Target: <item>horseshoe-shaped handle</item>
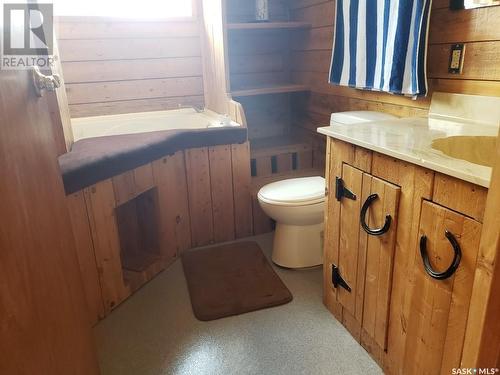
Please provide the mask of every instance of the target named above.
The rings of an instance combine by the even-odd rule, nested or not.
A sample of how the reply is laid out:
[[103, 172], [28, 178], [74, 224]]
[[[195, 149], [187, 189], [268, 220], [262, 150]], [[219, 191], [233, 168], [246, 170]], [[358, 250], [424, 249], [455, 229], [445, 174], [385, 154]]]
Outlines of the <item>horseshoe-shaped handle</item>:
[[423, 235], [420, 240], [420, 251], [423, 261], [426, 272], [433, 278], [439, 280], [444, 280], [452, 276], [460, 265], [462, 254], [460, 246], [453, 234], [450, 231], [446, 230], [445, 233], [446, 238], [448, 239], [452, 246], [455, 254], [452, 263], [446, 271], [442, 272], [437, 272], [432, 268], [427, 251], [426, 245], [427, 241], [427, 237]]
[[391, 225], [392, 219], [391, 215], [386, 215], [385, 222], [382, 228], [374, 229], [370, 229], [366, 221], [366, 216], [368, 209], [373, 202], [378, 199], [378, 194], [371, 194], [367, 199], [363, 205], [361, 210], [360, 217], [360, 221], [361, 225], [365, 232], [371, 235], [376, 236], [380, 236], [384, 234], [389, 231]]

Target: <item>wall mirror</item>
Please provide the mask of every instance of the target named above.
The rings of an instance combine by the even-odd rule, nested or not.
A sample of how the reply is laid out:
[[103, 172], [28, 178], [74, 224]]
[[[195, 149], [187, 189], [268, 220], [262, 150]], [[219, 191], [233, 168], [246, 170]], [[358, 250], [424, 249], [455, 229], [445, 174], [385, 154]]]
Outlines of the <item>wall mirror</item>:
[[500, 5], [500, 0], [450, 0], [450, 9], [458, 10], [463, 9], [472, 9], [481, 7], [485, 7], [496, 6]]

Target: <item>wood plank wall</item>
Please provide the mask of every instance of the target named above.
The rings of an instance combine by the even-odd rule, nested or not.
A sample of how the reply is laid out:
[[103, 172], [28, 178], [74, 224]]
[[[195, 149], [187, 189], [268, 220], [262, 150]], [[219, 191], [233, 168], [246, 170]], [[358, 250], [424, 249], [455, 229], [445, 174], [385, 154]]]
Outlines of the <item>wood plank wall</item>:
[[68, 97], [71, 116], [77, 117], [159, 110], [176, 108], [180, 105], [204, 105], [200, 36], [200, 29], [196, 17], [188, 20], [170, 21], [155, 20], [148, 21], [91, 17], [59, 17], [57, 24], [57, 36]]
[[[311, 31], [296, 31], [294, 50], [292, 57], [292, 74], [294, 82], [311, 85], [311, 92], [307, 95], [298, 96], [294, 108], [298, 108], [300, 116], [296, 123], [313, 131], [319, 126], [326, 126], [329, 122], [329, 115], [335, 111], [358, 110], [378, 110], [401, 116], [419, 116], [426, 115], [430, 104], [430, 98], [415, 100], [383, 93], [376, 93], [329, 85], [327, 81], [332, 47], [335, 0], [292, 0], [293, 18], [299, 21], [306, 21], [312, 23]], [[500, 96], [500, 7], [494, 7], [460, 11], [449, 11], [447, 0], [434, 0], [431, 18], [428, 61], [428, 72], [431, 90], [458, 93]], [[447, 68], [450, 44], [459, 42], [466, 43], [466, 49], [463, 74], [459, 75], [448, 74]]]

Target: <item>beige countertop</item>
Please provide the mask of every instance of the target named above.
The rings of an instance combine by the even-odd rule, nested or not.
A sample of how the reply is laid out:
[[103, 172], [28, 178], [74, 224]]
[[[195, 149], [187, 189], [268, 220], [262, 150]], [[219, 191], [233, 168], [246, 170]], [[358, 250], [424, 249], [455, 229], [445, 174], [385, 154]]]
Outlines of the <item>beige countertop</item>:
[[494, 149], [495, 139], [488, 137], [497, 137], [499, 130], [497, 126], [451, 120], [440, 118], [405, 118], [403, 119], [387, 120], [361, 123], [357, 124], [336, 124], [331, 126], [318, 128], [319, 133], [399, 159], [451, 176], [485, 187], [489, 187], [491, 176], [492, 168], [487, 166], [474, 163], [457, 157], [452, 157], [433, 147], [433, 143], [441, 144], [448, 142], [441, 139], [449, 137], [460, 137], [460, 139], [454, 139], [462, 142], [454, 145], [454, 156], [462, 154], [469, 160], [478, 160], [468, 155], [482, 152], [487, 148], [487, 156], [490, 148], [493, 152], [490, 162], [494, 162]]

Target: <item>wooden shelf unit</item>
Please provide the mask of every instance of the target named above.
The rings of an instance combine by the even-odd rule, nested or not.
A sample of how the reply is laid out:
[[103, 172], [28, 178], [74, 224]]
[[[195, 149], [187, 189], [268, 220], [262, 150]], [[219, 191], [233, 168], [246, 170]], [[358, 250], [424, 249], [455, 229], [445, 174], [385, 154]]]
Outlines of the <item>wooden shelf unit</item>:
[[276, 84], [265, 86], [260, 86], [238, 88], [231, 91], [232, 96], [235, 97], [254, 96], [258, 95], [275, 94], [287, 93], [307, 91], [310, 89], [307, 85], [292, 84], [284, 83], [286, 84]]
[[227, 30], [265, 30], [288, 29], [306, 29], [311, 27], [311, 24], [306, 22], [300, 22], [287, 21], [283, 22], [250, 22], [228, 23], [227, 26]]
[[307, 85], [293, 83], [291, 77], [290, 56], [294, 33], [306, 32], [311, 26], [311, 22], [294, 21], [290, 19], [291, 10], [287, 2], [277, 1], [270, 3], [270, 20], [266, 22], [254, 22], [254, 5], [245, 0], [226, 0], [224, 3], [226, 44], [225, 53], [228, 64], [227, 86], [232, 97], [240, 101], [245, 109], [250, 141], [252, 176], [256, 178], [278, 175], [282, 177], [295, 174], [298, 170], [313, 169], [313, 143], [308, 135], [292, 133], [292, 121], [291, 97], [293, 93], [310, 91]]
[[303, 137], [298, 134], [288, 134], [252, 140], [250, 153], [251, 161], [251, 172], [253, 178], [259, 178], [268, 177], [274, 175], [281, 175], [294, 174], [302, 170], [308, 170], [314, 168], [314, 158], [313, 145], [310, 137]]

